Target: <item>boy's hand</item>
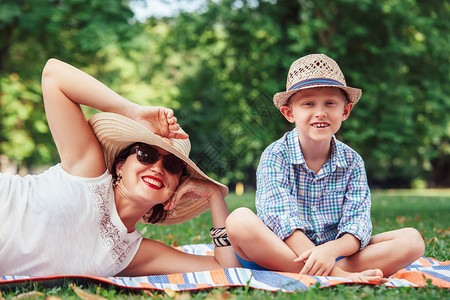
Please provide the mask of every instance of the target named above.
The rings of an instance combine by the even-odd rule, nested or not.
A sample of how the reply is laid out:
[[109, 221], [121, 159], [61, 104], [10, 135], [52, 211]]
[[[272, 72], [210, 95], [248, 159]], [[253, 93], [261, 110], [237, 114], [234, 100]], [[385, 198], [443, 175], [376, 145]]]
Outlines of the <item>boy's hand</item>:
[[142, 106], [138, 106], [135, 112], [134, 118], [135, 120], [151, 130], [155, 134], [163, 138], [170, 143], [169, 138], [185, 139], [189, 136], [185, 133], [175, 132], [180, 129], [180, 125], [177, 123], [177, 119], [174, 115], [172, 109], [162, 107]]
[[329, 246], [326, 243], [321, 245], [311, 248], [304, 252], [297, 258], [293, 262], [300, 262], [302, 261], [306, 263], [299, 274], [304, 274], [318, 276], [328, 276], [333, 267], [334, 267], [336, 258]]

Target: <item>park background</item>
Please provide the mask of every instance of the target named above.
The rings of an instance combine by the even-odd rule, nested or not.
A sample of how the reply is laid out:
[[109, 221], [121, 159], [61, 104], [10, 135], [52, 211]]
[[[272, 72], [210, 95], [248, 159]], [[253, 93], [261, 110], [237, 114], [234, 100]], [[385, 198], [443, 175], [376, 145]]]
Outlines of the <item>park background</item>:
[[[84, 70], [132, 101], [145, 105], [159, 105], [173, 108], [183, 128], [190, 134], [193, 160], [212, 177], [229, 185], [232, 192], [226, 199], [230, 210], [244, 205], [254, 210], [255, 172], [262, 150], [293, 127], [281, 115], [272, 103], [273, 93], [284, 90], [288, 67], [297, 58], [310, 53], [325, 53], [337, 61], [346, 76], [348, 85], [362, 88], [364, 95], [336, 136], [359, 152], [365, 160], [369, 182], [373, 189], [371, 210], [374, 234], [403, 227], [414, 227], [421, 233], [427, 246], [425, 256], [449, 261], [450, 221], [450, 89], [449, 84], [450, 2], [437, 0], [246, 0], [0, 0], [0, 171], [11, 173], [37, 173], [60, 161], [45, 119], [40, 82], [42, 69], [49, 58], [55, 57]], [[315, 299], [441, 299], [449, 297], [447, 290], [429, 286], [418, 289], [393, 289], [355, 285], [301, 292], [291, 298]], [[168, 226], [138, 225], [142, 235], [173, 246], [209, 242], [210, 214], [206, 213], [183, 224]], [[181, 299], [203, 299], [211, 295], [214, 299], [291, 299], [289, 295], [243, 289], [229, 290], [215, 289], [186, 296]], [[74, 294], [68, 286], [45, 289], [32, 285], [0, 294], [7, 299], [32, 290], [73, 300]], [[146, 291], [131, 296], [125, 292], [93, 286], [89, 291], [114, 299], [142, 299], [148, 297]], [[243, 183], [246, 193], [240, 196], [233, 192], [238, 182]], [[96, 111], [85, 109], [88, 117]], [[159, 298], [173, 298], [162, 293]]]
[[[450, 5], [448, 1], [379, 0], [259, 0], [142, 1], [138, 0], [1, 0], [0, 5], [0, 165], [2, 172], [35, 173], [59, 161], [45, 118], [40, 83], [42, 69], [48, 59], [54, 57], [67, 62], [94, 76], [120, 94], [131, 100], [144, 105], [155, 105], [173, 108], [180, 124], [190, 135], [192, 145], [191, 158], [211, 176], [234, 188], [237, 182], [243, 183], [246, 190], [255, 189], [255, 172], [262, 150], [293, 127], [282, 116], [272, 103], [273, 94], [285, 89], [287, 69], [294, 60], [309, 53], [325, 53], [337, 61], [345, 75], [348, 85], [361, 88], [363, 96], [337, 134], [338, 138], [352, 147], [364, 158], [370, 185], [374, 188], [450, 188], [450, 87], [449, 83]], [[86, 109], [88, 117], [96, 112]]]

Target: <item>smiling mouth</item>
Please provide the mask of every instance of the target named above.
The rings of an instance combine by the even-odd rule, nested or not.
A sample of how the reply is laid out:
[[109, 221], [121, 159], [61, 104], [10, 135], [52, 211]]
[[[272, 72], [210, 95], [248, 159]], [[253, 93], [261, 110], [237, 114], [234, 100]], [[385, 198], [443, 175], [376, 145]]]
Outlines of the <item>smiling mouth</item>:
[[142, 178], [145, 184], [155, 189], [160, 189], [164, 187], [164, 185], [162, 181], [158, 179], [154, 178], [146, 177], [144, 177]]
[[326, 123], [314, 123], [310, 126], [317, 128], [325, 128], [330, 126], [330, 124]]

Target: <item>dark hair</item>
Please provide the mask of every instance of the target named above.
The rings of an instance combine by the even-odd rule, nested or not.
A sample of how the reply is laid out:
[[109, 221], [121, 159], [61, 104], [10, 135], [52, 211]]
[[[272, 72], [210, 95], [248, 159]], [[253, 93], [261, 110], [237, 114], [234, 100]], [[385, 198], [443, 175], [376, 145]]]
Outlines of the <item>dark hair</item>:
[[347, 92], [342, 89], [339, 88], [340, 91], [346, 103], [347, 104], [352, 102], [349, 98]]
[[[167, 216], [167, 212], [164, 208], [164, 204], [160, 203], [151, 208], [142, 218], [147, 222], [153, 224], [164, 220]], [[118, 176], [116, 170], [117, 164], [126, 160], [130, 154], [131, 150], [139, 143], [135, 143], [130, 145], [121, 151], [115, 158], [111, 168], [111, 172], [113, 184], [116, 183]]]

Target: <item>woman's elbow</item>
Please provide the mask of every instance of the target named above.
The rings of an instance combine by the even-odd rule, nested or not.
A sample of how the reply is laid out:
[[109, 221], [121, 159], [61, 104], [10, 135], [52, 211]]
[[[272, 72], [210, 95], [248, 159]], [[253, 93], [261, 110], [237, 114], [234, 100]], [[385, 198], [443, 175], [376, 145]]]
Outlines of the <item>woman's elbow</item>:
[[60, 60], [54, 58], [50, 58], [46, 63], [43, 69], [42, 76], [42, 80], [44, 80], [50, 77], [54, 76], [55, 71], [59, 64], [60, 66], [61, 62]]

